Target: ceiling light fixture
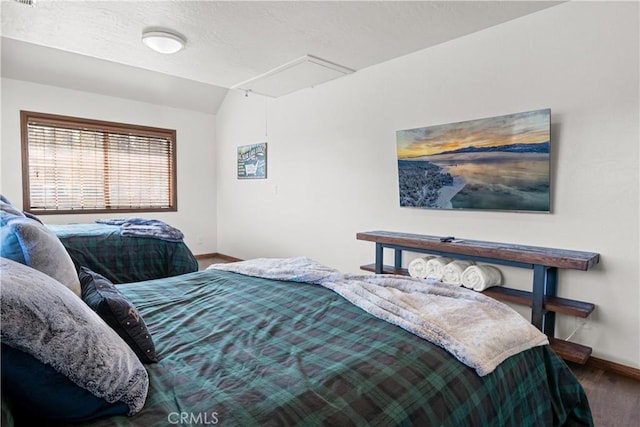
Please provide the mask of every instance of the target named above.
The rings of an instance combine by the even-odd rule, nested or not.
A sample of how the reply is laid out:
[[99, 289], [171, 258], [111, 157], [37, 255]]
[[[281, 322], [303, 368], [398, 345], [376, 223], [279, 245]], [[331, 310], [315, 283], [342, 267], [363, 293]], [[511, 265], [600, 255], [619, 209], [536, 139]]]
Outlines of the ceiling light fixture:
[[145, 31], [142, 35], [142, 42], [154, 51], [165, 54], [171, 54], [179, 51], [186, 45], [186, 41], [182, 36], [166, 31]]

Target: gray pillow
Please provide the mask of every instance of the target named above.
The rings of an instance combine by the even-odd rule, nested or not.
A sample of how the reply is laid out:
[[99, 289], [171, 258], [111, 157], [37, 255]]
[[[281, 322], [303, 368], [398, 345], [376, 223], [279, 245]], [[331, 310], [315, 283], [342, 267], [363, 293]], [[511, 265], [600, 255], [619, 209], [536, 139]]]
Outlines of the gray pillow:
[[3, 245], [2, 256], [24, 264], [42, 272], [50, 276], [69, 288], [77, 295], [81, 296], [81, 289], [76, 268], [71, 258], [60, 240], [50, 229], [38, 222], [25, 217], [21, 218], [17, 217], [11, 220], [6, 224], [2, 233]]
[[148, 375], [144, 367], [130, 347], [92, 310], [66, 287], [50, 277], [32, 268], [4, 258], [0, 258], [1, 293], [0, 306], [2, 342], [31, 356], [52, 367], [76, 384], [108, 402], [124, 402], [129, 408], [129, 416], [143, 408], [148, 390]]
[[0, 195], [0, 226], [4, 226], [10, 219], [17, 217], [25, 217], [25, 215], [7, 199], [2, 195]]

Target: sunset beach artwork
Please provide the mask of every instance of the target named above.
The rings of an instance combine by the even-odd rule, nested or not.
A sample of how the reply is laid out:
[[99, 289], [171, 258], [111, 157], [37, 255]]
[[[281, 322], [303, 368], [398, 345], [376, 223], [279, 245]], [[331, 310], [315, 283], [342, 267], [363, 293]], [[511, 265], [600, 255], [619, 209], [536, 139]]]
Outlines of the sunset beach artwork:
[[550, 108], [454, 123], [396, 131], [400, 206], [442, 209], [469, 209], [550, 212]]

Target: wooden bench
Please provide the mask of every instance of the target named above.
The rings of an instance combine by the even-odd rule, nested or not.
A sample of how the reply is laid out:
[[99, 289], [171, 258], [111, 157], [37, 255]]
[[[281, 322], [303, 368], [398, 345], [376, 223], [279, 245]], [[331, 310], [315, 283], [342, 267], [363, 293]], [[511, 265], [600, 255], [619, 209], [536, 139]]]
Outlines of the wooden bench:
[[[592, 348], [554, 338], [555, 330], [555, 312], [585, 318], [589, 316], [595, 307], [592, 303], [557, 297], [557, 269], [566, 269], [587, 270], [599, 262], [599, 254], [595, 253], [561, 249], [503, 243], [458, 239], [452, 242], [442, 242], [440, 236], [433, 236], [383, 231], [357, 232], [356, 239], [374, 242], [376, 246], [375, 264], [361, 265], [361, 269], [380, 274], [392, 274], [409, 275], [407, 269], [402, 267], [402, 255], [403, 251], [431, 254], [488, 263], [529, 269], [533, 269], [533, 282], [530, 291], [526, 291], [504, 287], [494, 287], [487, 289], [483, 293], [499, 300], [531, 307], [531, 323], [550, 337], [550, 345], [561, 357], [572, 362], [584, 364], [590, 356]], [[394, 249], [394, 266], [384, 265], [383, 258], [385, 248]]]

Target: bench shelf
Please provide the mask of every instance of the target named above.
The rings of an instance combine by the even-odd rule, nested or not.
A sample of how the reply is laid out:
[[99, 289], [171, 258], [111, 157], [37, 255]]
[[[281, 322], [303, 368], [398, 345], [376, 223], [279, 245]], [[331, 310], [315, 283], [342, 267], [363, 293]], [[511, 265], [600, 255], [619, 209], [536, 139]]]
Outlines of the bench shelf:
[[[530, 292], [506, 287], [495, 287], [484, 290], [484, 294], [499, 300], [531, 307], [531, 323], [549, 336], [551, 346], [562, 358], [578, 363], [585, 363], [591, 353], [591, 348], [578, 344], [554, 338], [555, 328], [555, 312], [585, 318], [593, 312], [595, 305], [591, 303], [557, 297], [557, 269], [565, 269], [588, 270], [599, 262], [599, 254], [588, 252], [504, 243], [457, 239], [453, 242], [442, 242], [439, 236], [433, 236], [383, 231], [357, 232], [356, 239], [374, 242], [376, 246], [375, 263], [361, 266], [362, 270], [383, 274], [409, 275], [408, 270], [402, 267], [402, 251], [424, 253], [529, 269], [533, 269], [533, 283]], [[383, 249], [393, 249], [395, 254], [394, 265], [383, 265]]]

